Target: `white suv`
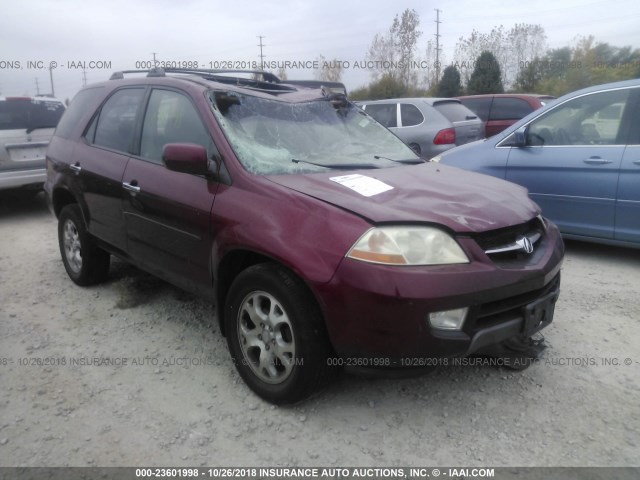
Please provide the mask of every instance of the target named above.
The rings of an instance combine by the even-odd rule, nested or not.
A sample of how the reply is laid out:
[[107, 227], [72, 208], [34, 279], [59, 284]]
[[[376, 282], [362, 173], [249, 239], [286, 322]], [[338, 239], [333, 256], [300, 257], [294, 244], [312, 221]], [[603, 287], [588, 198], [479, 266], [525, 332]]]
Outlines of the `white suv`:
[[46, 178], [45, 165], [45, 152], [60, 118], [65, 109], [64, 103], [54, 98], [40, 96], [36, 97], [0, 97], [0, 190], [11, 189], [30, 189], [34, 191], [40, 191]]

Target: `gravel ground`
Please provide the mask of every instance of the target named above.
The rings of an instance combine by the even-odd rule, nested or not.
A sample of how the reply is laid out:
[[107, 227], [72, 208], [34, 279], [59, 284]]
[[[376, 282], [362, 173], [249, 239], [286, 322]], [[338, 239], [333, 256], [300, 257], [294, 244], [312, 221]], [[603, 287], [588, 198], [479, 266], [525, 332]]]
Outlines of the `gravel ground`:
[[[548, 347], [541, 361], [522, 373], [484, 365], [448, 366], [422, 377], [398, 380], [375, 380], [343, 375], [330, 387], [300, 406], [277, 408], [260, 400], [244, 385], [231, 364], [226, 343], [217, 328], [213, 306], [116, 260], [107, 284], [89, 288], [76, 287], [66, 276], [58, 251], [55, 222], [41, 194], [31, 201], [0, 198], [0, 466], [200, 466], [205, 465], [266, 466], [426, 466], [430, 465], [501, 466], [640, 466], [640, 299], [640, 251], [570, 242], [564, 267], [562, 291], [553, 325], [544, 331]], [[118, 365], [91, 365], [95, 358], [108, 358]]]

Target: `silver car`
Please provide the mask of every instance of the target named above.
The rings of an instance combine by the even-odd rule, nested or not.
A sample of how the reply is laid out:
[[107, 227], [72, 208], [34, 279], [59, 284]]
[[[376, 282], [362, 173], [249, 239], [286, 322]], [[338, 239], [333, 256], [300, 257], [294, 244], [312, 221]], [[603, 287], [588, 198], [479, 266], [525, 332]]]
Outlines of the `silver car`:
[[459, 100], [447, 98], [428, 98], [406, 98], [356, 102], [364, 111], [389, 129], [425, 159], [431, 158], [453, 147], [484, 138], [483, 124], [476, 114], [463, 105]]
[[55, 98], [47, 97], [0, 97], [0, 190], [15, 189], [25, 189], [35, 191], [40, 191], [44, 183], [46, 175], [45, 168], [45, 154], [47, 147], [59, 120], [65, 110], [64, 104]]

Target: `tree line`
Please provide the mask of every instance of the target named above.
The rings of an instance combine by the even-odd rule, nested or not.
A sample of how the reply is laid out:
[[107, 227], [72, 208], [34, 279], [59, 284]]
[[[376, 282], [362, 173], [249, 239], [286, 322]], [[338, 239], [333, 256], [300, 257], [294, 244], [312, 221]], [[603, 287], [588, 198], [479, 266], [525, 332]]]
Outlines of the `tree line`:
[[[547, 94], [557, 96], [588, 86], [614, 81], [640, 77], [640, 49], [628, 46], [620, 47], [596, 41], [593, 36], [579, 38], [574, 45], [556, 49], [548, 49], [544, 28], [539, 25], [520, 23], [508, 29], [501, 25], [484, 34], [474, 29], [467, 37], [460, 37], [455, 47], [454, 57], [450, 62], [438, 61], [433, 40], [427, 41], [425, 48], [419, 49], [419, 40], [422, 34], [419, 15], [414, 9], [408, 9], [395, 16], [387, 32], [375, 34], [365, 58], [377, 67], [370, 70], [371, 80], [368, 85], [350, 92], [352, 99], [376, 99], [413, 96], [438, 96], [447, 97], [465, 94], [498, 93], [510, 92]], [[344, 71], [329, 67], [316, 71], [316, 79], [339, 81]], [[418, 60], [426, 68], [414, 69]]]

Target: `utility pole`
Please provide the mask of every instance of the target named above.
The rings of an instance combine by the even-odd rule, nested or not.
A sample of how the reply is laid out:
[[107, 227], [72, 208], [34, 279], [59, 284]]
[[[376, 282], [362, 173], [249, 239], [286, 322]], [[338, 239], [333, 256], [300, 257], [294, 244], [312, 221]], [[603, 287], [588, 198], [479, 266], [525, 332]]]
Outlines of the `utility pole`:
[[260, 42], [258, 46], [260, 47], [260, 70], [263, 71], [264, 71], [264, 62], [263, 47], [267, 47], [262, 42], [265, 37], [261, 36], [257, 36], [260, 40]]
[[439, 24], [442, 23], [439, 19], [439, 15], [441, 11], [440, 9], [435, 9], [436, 13], [437, 13], [437, 17], [435, 21], [436, 25], [436, 35], [435, 33], [436, 41], [436, 83], [439, 83], [440, 69], [440, 52], [441, 48], [440, 47], [440, 43]]
[[50, 65], [49, 69], [50, 73], [51, 91], [51, 95], [54, 96], [55, 96], [54, 85], [53, 81], [53, 77], [52, 73], [53, 69]]
[[83, 70], [83, 87], [87, 85], [86, 71], [84, 67]]
[[154, 65], [154, 69], [157, 65], [156, 54], [156, 52], [152, 52]]
[[36, 76], [35, 80], [36, 86], [36, 90], [38, 96], [40, 94], [39, 87], [38, 78]]

